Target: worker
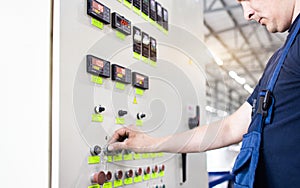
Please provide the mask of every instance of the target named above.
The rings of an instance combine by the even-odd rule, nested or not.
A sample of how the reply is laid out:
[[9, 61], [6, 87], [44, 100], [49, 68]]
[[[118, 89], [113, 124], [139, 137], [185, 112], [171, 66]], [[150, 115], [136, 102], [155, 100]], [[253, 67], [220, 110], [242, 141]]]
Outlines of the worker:
[[[244, 141], [246, 147], [242, 147], [233, 171], [237, 173], [235, 187], [276, 188], [281, 188], [286, 187], [291, 188], [300, 186], [300, 76], [300, 38], [297, 25], [300, 25], [300, 0], [239, 0], [238, 2], [242, 5], [244, 12], [244, 17], [248, 20], [254, 20], [266, 28], [271, 33], [288, 31], [289, 33], [285, 43], [281, 48], [277, 50], [269, 60], [263, 74], [253, 92], [245, 102], [232, 114], [221, 120], [180, 133], [159, 138], [153, 137], [138, 130], [133, 125], [116, 130], [108, 144], [108, 150], [114, 150], [127, 149], [137, 152], [170, 152], [179, 153], [202, 152], [227, 146]], [[238, 182], [238, 174], [243, 172], [243, 164], [239, 164], [243, 159], [248, 161], [248, 155], [252, 156], [251, 160], [257, 158], [257, 162], [252, 169], [245, 169], [248, 173], [246, 183]], [[251, 135], [251, 140], [249, 140], [247, 135], [253, 131], [262, 132], [259, 136]], [[273, 76], [277, 65], [281, 60], [283, 63], [279, 70], [277, 75]], [[259, 148], [254, 151], [252, 151], [251, 143], [257, 143]], [[248, 184], [247, 182], [253, 175], [253, 182]], [[258, 127], [260, 120], [256, 119], [262, 119], [263, 123]], [[271, 81], [272, 78], [274, 83], [270, 85]], [[270, 86], [271, 90], [265, 90]], [[249, 154], [248, 149], [253, 153]], [[294, 33], [294, 37], [290, 36]], [[246, 144], [250, 144], [249, 148]]]

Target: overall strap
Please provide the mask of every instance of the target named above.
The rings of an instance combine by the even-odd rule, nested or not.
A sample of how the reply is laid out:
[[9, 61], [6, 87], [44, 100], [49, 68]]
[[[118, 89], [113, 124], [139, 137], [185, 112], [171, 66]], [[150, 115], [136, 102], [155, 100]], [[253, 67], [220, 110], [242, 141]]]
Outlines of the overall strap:
[[267, 88], [259, 93], [260, 98], [259, 99], [259, 104], [258, 109], [259, 117], [263, 123], [259, 123], [258, 128], [257, 126], [257, 131], [262, 132], [263, 125], [266, 124], [270, 123], [274, 102], [274, 98], [273, 100], [272, 94], [274, 87], [279, 75], [282, 66], [287, 56], [289, 50], [299, 31], [300, 25], [300, 19], [298, 19], [295, 28], [291, 34], [285, 46], [278, 62], [272, 75], [270, 80], [268, 82]]
[[271, 91], [272, 92], [274, 88], [276, 82], [281, 68], [288, 53], [289, 49], [291, 46], [298, 33], [300, 26], [300, 20], [297, 20], [296, 27], [292, 33], [285, 47], [277, 65], [273, 74], [271, 78], [268, 83], [267, 90]]

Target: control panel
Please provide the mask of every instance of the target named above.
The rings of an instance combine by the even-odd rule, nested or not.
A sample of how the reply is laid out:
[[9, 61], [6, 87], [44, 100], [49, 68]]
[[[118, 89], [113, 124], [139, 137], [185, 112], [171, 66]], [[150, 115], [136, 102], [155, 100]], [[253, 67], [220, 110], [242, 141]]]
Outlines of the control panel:
[[[58, 109], [53, 111], [58, 123], [52, 126], [58, 130], [53, 132], [53, 140], [52, 183], [53, 187], [74, 188], [167, 188], [207, 187], [206, 157], [204, 153], [196, 154], [185, 154], [157, 152], [146, 153], [137, 153], [130, 150], [109, 151], [107, 144], [116, 130], [123, 127], [133, 128], [155, 137], [160, 137], [174, 134], [194, 128], [205, 122], [202, 115], [205, 105], [205, 74], [203, 70], [205, 64], [211, 60], [210, 54], [197, 36], [198, 31], [182, 29], [181, 24], [185, 24], [176, 19], [184, 13], [189, 16], [189, 10], [195, 10], [199, 3], [193, 0], [181, 1], [149, 0], [65, 0], [59, 2], [59, 16], [55, 16], [54, 22], [58, 24], [58, 31], [53, 38], [60, 40], [54, 45], [54, 51], [58, 51], [57, 62], [58, 70], [54, 68], [54, 78], [58, 83], [58, 91], [53, 94], [58, 100], [54, 105]], [[188, 141], [180, 141], [180, 147], [185, 147]], [[186, 19], [192, 19], [199, 12], [195, 12]], [[196, 23], [192, 26], [187, 28], [198, 28]], [[182, 10], [179, 16], [178, 7]]]

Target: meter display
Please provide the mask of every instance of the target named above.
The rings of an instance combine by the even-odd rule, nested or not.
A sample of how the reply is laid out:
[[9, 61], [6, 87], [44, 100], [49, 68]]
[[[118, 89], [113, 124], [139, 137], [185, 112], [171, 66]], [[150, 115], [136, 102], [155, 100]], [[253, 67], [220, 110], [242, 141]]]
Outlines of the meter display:
[[141, 54], [141, 46], [142, 38], [141, 29], [137, 28], [139, 27], [133, 26], [133, 51], [139, 54]]
[[163, 14], [163, 20], [162, 25], [165, 30], [168, 30], [168, 11], [164, 8], [162, 8]]
[[138, 9], [140, 10], [141, 8], [141, 0], [133, 0], [133, 6]]
[[143, 32], [142, 33], [142, 56], [143, 56], [147, 58], [149, 57], [149, 53], [150, 43], [149, 35], [147, 33]]
[[146, 15], [148, 16], [149, 14], [149, 0], [142, 0], [142, 7], [141, 11]]
[[131, 70], [129, 69], [116, 64], [112, 64], [112, 80], [114, 80], [122, 83], [129, 84], [131, 83], [132, 79]]
[[110, 76], [110, 62], [96, 57], [92, 55], [88, 55], [86, 56], [87, 68], [87, 72], [94, 75], [102, 77], [109, 78]]
[[163, 18], [162, 11], [162, 7], [160, 3], [156, 2], [156, 22], [160, 25], [162, 25], [162, 21], [163, 19], [162, 16]]
[[152, 37], [150, 37], [150, 59], [155, 62], [156, 62], [157, 58], [157, 46], [156, 39], [155, 39]]
[[113, 12], [112, 15], [112, 28], [113, 28], [121, 32], [126, 35], [130, 35], [131, 33], [131, 22], [122, 16], [115, 12]]
[[149, 16], [152, 20], [156, 21], [156, 4], [155, 0], [150, 0], [149, 3]]
[[96, 19], [104, 23], [105, 24], [109, 24], [110, 22], [110, 8], [102, 4], [95, 0], [87, 0], [87, 14]]
[[132, 75], [132, 85], [135, 87], [146, 90], [147, 89], [149, 89], [149, 77], [139, 73], [135, 72], [133, 72]]

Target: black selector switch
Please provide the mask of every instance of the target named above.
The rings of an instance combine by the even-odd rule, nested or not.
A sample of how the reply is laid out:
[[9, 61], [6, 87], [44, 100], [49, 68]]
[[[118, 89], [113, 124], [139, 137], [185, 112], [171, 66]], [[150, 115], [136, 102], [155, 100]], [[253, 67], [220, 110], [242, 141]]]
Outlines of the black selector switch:
[[196, 116], [191, 118], [189, 118], [188, 123], [190, 129], [192, 129], [198, 126], [199, 126], [200, 112], [200, 108], [197, 104], [196, 109]]
[[127, 113], [127, 111], [123, 110], [119, 110], [118, 113], [119, 116], [121, 117], [126, 115]]
[[105, 112], [105, 107], [104, 107], [100, 105], [99, 105], [95, 107], [94, 110], [96, 114], [99, 114], [103, 112], [104, 110]]
[[92, 147], [90, 151], [92, 156], [95, 156], [100, 154], [101, 152], [101, 147], [97, 145], [96, 145]]
[[144, 113], [138, 113], [137, 115], [137, 119], [140, 119], [138, 120], [145, 118], [146, 116], [146, 114]]

